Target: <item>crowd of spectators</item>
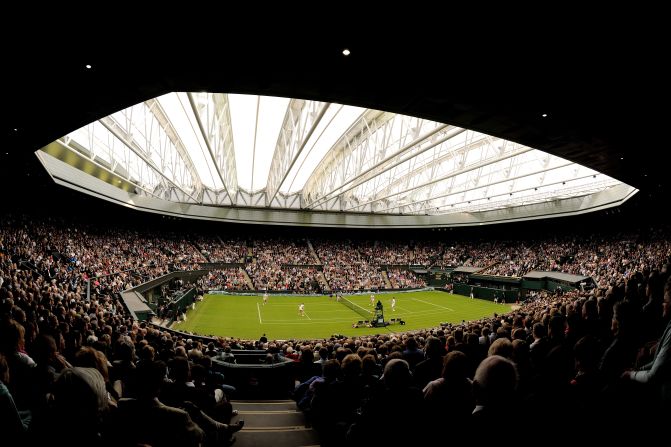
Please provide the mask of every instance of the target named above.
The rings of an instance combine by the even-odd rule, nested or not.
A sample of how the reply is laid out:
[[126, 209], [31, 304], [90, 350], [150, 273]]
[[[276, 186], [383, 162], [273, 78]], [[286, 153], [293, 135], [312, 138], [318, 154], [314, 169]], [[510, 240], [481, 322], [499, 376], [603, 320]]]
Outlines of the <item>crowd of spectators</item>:
[[[359, 445], [377, 442], [392, 445], [406, 445], [444, 436], [447, 427], [451, 441], [472, 439], [477, 430], [505, 430], [511, 423], [523, 424], [525, 435], [539, 435], [564, 424], [570, 432], [553, 434], [553, 441], [575, 439], [605, 441], [610, 433], [617, 440], [617, 431], [610, 432], [607, 424], [621, 424], [632, 429], [666, 418], [671, 410], [671, 283], [669, 279], [669, 264], [656, 263], [611, 287], [590, 292], [572, 291], [558, 295], [541, 292], [512, 312], [474, 321], [403, 333], [302, 342], [299, 352], [308, 352], [324, 365], [321, 373], [305, 380], [296, 390], [296, 400], [331, 445]], [[422, 423], [418, 430], [387, 428], [389, 415], [405, 414]], [[652, 439], [657, 435], [645, 431], [642, 436]]]
[[285, 291], [297, 293], [312, 293], [321, 292], [317, 277], [318, 273], [316, 268], [303, 266], [281, 266], [277, 264], [267, 263], [252, 263], [247, 265], [247, 271], [252, 278], [255, 290], [264, 290]]
[[265, 264], [294, 265], [314, 265], [318, 264], [318, 260], [310, 253], [306, 239], [295, 240], [274, 238], [276, 239], [258, 239], [254, 240], [254, 245], [253, 252], [257, 262]]
[[231, 237], [221, 242], [216, 236], [211, 236], [207, 237], [202, 235], [195, 235], [193, 239], [194, 244], [207, 259], [210, 262], [235, 263], [243, 263], [247, 254], [247, 248], [246, 243], [243, 239]]
[[[529, 258], [536, 266], [595, 276], [597, 287], [590, 291], [567, 291], [561, 294], [540, 293], [508, 314], [421, 330], [351, 338], [339, 336], [318, 340], [264, 340], [214, 339], [206, 346], [183, 335], [134, 321], [116, 292], [144, 278], [181, 266], [191, 268], [204, 258], [192, 244], [172, 234], [164, 240], [153, 235], [117, 230], [103, 231], [7, 217], [0, 225], [0, 401], [3, 426], [3, 445], [61, 445], [227, 445], [240, 425], [230, 423], [233, 410], [226, 395], [235, 392], [212, 367], [213, 359], [224, 359], [231, 349], [265, 349], [273, 357], [295, 360], [296, 400], [328, 443], [407, 445], [444, 434], [445, 424], [460, 429], [449, 435], [472, 439], [470, 428], [495, 427], [502, 434], [512, 421], [524, 421], [527, 435], [535, 428], [570, 426], [576, 437], [587, 429], [603, 438], [611, 427], [653, 427], [657, 416], [671, 413], [671, 284], [670, 277], [671, 246], [665, 232], [651, 232], [645, 239], [630, 234], [608, 239], [593, 237], [540, 242], [509, 261]], [[321, 243], [316, 250], [325, 267], [362, 269], [371, 266], [356, 255], [356, 244]], [[389, 416], [409, 416], [420, 423], [389, 428]], [[100, 277], [90, 300], [86, 300], [85, 278]], [[496, 255], [471, 251], [473, 259], [497, 260]], [[130, 275], [100, 276], [125, 271]]]
[[230, 290], [235, 291], [241, 291], [250, 290], [249, 284], [248, 284], [246, 272], [240, 267], [229, 268], [210, 270], [207, 274], [198, 280], [198, 285], [201, 290], [213, 290], [226, 291]]
[[357, 249], [361, 254], [361, 258], [370, 265], [398, 265], [414, 263], [414, 252], [410, 247], [408, 242], [394, 241], [362, 241], [357, 244]]
[[[425, 281], [407, 270], [399, 267], [415, 263], [415, 251], [408, 243], [398, 242], [369, 241], [345, 242], [319, 239], [315, 241], [316, 251], [311, 250], [307, 239], [260, 238], [248, 241], [251, 249], [240, 239], [217, 240], [196, 235], [193, 243], [210, 262], [237, 263], [242, 264], [255, 290], [286, 291], [296, 293], [317, 293], [329, 290], [356, 291], [388, 287], [383, 278], [382, 269], [393, 270], [394, 281], [390, 281], [391, 288], [419, 288], [427, 286]], [[205, 285], [213, 289], [231, 290], [231, 286], [212, 277]], [[431, 253], [428, 245], [422, 245], [423, 254]], [[237, 281], [241, 286], [240, 291], [249, 289], [242, 281]], [[251, 252], [249, 261], [244, 253]]]
[[379, 289], [385, 285], [378, 265], [368, 263], [358, 249], [358, 243], [351, 240], [339, 241], [320, 239], [313, 242], [317, 254], [323, 265], [324, 275], [332, 290], [353, 291], [372, 289]]
[[403, 270], [396, 268], [387, 270], [387, 275], [392, 288], [396, 289], [415, 288], [420, 288], [425, 286], [425, 281], [419, 278], [412, 272], [408, 270]]

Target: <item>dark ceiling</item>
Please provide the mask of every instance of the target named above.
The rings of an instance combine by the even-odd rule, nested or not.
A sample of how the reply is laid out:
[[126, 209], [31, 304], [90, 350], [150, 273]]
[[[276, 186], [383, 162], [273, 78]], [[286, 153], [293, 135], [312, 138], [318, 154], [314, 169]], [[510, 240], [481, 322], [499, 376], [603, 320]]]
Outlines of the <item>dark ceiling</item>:
[[[468, 35], [415, 39], [403, 36], [393, 40], [373, 35], [362, 38], [344, 32], [344, 38], [312, 39], [306, 44], [299, 39], [269, 35], [257, 44], [238, 33], [200, 47], [189, 44], [179, 36], [157, 41], [146, 35], [147, 45], [89, 41], [84, 35], [66, 39], [43, 33], [41, 44], [29, 46], [6, 45], [4, 53], [3, 149], [0, 155], [0, 174], [5, 182], [17, 185], [28, 176], [38, 184], [51, 185], [31, 152], [76, 128], [112, 112], [169, 91], [205, 91], [247, 93], [327, 100], [420, 116], [485, 132], [541, 149], [594, 168], [641, 189], [643, 195], [660, 199], [669, 191], [667, 127], [669, 70], [665, 66], [662, 42], [651, 36], [635, 39], [625, 34], [585, 40], [568, 32], [548, 41], [522, 33], [517, 37], [491, 38], [483, 43]], [[344, 46], [353, 51], [349, 58], [340, 54]]]

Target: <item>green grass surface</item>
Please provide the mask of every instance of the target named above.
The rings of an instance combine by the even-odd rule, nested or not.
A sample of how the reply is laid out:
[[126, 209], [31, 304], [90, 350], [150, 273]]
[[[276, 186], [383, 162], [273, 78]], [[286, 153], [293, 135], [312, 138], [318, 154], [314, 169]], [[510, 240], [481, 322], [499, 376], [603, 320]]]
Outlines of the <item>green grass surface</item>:
[[[403, 318], [405, 325], [392, 325], [382, 328], [353, 328], [352, 324], [360, 320], [372, 320], [374, 316], [365, 317], [327, 296], [271, 295], [265, 306], [261, 296], [206, 295], [202, 302], [197, 303], [195, 310], [188, 309], [186, 321], [174, 325], [173, 329], [205, 335], [215, 335], [248, 339], [257, 339], [263, 334], [272, 339], [309, 338], [327, 338], [334, 334], [343, 334], [347, 336], [399, 332], [438, 326], [442, 322], [458, 322], [478, 319], [510, 311], [510, 305], [495, 304], [490, 301], [479, 300], [437, 291], [400, 293], [381, 293], [376, 295], [384, 307], [386, 322], [393, 318]], [[370, 304], [370, 295], [355, 295], [345, 297], [365, 311], [374, 309]], [[305, 317], [298, 315], [299, 303], [305, 303]], [[391, 312], [391, 296], [396, 297], [396, 312]]]
[[[196, 309], [187, 311], [187, 321], [175, 324], [174, 329], [206, 335], [231, 336], [246, 339], [258, 339], [264, 332], [269, 339], [327, 338], [336, 333], [351, 336], [398, 332], [438, 326], [440, 322], [461, 322], [508, 312], [511, 305], [495, 304], [489, 301], [469, 298], [437, 291], [423, 291], [403, 293], [382, 293], [375, 296], [383, 303], [386, 322], [393, 318], [402, 318], [407, 325], [391, 325], [384, 328], [352, 328], [352, 324], [360, 320], [372, 320], [373, 316], [366, 318], [328, 296], [271, 295], [267, 304], [263, 305], [261, 296], [206, 295], [203, 301], [196, 304]], [[365, 310], [372, 310], [369, 294], [345, 297]], [[305, 317], [299, 316], [298, 305], [305, 302]], [[392, 313], [390, 303], [392, 296], [396, 296], [396, 311]]]

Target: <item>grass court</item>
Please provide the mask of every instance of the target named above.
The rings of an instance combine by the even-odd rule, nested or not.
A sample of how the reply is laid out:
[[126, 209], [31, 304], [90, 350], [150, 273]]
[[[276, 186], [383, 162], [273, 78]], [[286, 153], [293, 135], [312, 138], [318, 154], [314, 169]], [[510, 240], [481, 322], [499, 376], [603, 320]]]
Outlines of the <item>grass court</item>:
[[[368, 318], [361, 315], [374, 309], [370, 304], [370, 294], [344, 296], [359, 307], [357, 312], [327, 296], [271, 295], [267, 304], [263, 304], [262, 296], [206, 295], [202, 301], [196, 304], [196, 309], [187, 311], [187, 320], [173, 325], [173, 329], [205, 335], [225, 336], [246, 339], [258, 339], [264, 332], [269, 339], [300, 339], [327, 338], [334, 334], [357, 336], [370, 334], [391, 333], [438, 326], [442, 322], [457, 322], [472, 320], [509, 312], [510, 306], [438, 291], [399, 292], [379, 293], [374, 296], [383, 303], [385, 321], [395, 318], [402, 318], [407, 324], [373, 328], [368, 327], [352, 328], [353, 324], [361, 320], [373, 320], [373, 313]], [[298, 305], [305, 303], [305, 316], [299, 316]], [[396, 297], [396, 312], [391, 312], [391, 298]]]

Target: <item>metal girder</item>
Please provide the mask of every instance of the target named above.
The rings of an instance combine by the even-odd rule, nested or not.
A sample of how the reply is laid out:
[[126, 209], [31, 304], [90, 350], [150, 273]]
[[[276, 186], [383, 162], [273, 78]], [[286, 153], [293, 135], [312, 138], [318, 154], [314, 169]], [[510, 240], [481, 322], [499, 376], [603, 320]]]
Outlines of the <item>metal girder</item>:
[[[184, 193], [188, 194], [192, 200], [196, 201], [191, 195], [197, 189], [194, 183], [194, 179], [185, 162], [176, 149], [159, 119], [149, 109], [146, 103], [141, 103], [110, 116], [118, 129], [123, 130], [125, 137], [124, 144], [132, 149], [144, 164], [151, 160], [152, 169], [159, 170], [163, 178], [175, 186], [164, 186], [166, 191], [176, 186]], [[133, 146], [127, 145], [132, 140]]]
[[[133, 183], [141, 185], [143, 188], [152, 187], [158, 182], [162, 181], [159, 174], [144, 162], [123, 143], [106, 129], [105, 135], [96, 135], [96, 128], [105, 129], [101, 122], [96, 121], [65, 136], [60, 140], [70, 150], [82, 155], [92, 162], [100, 165], [95, 158], [104, 158], [100, 152], [104, 151], [107, 156], [103, 164], [108, 164], [108, 160], [112, 161], [112, 170]], [[121, 146], [121, 161], [115, 155], [115, 143]], [[123, 164], [124, 173], [120, 174], [117, 167]], [[108, 170], [110, 166], [102, 166]]]
[[[242, 188], [237, 191], [238, 193], [237, 206], [244, 207], [271, 209], [300, 209], [300, 194], [299, 192], [288, 194], [278, 193], [269, 206], [265, 206], [266, 198], [266, 194], [264, 190], [260, 190], [255, 192], [249, 192]], [[214, 203], [218, 205], [226, 205], [222, 203]]]
[[[84, 151], [78, 149], [79, 144], [69, 136], [65, 136], [57, 141], [70, 151], [76, 152], [77, 155], [86, 157], [89, 161], [98, 167], [113, 175], [120, 175], [115, 170], [105, 166], [101, 163], [95, 160], [95, 156], [92, 151], [88, 150]], [[131, 177], [130, 175], [124, 176], [124, 180], [136, 187], [137, 191], [141, 191], [145, 193], [149, 196], [152, 196], [160, 199], [161, 197], [148, 189], [141, 182], [139, 183]], [[88, 152], [88, 155], [85, 153]]]
[[156, 166], [154, 162], [147, 156], [145, 152], [134, 140], [128, 129], [124, 129], [119, 123], [110, 116], [100, 118], [99, 122], [113, 135], [128, 148], [139, 157], [142, 161], [167, 182], [197, 203], [198, 201], [188, 192], [166, 175], [163, 170]]
[[471, 171], [476, 170], [480, 167], [484, 166], [526, 153], [534, 149], [523, 147], [512, 152], [503, 157], [498, 157], [494, 159], [487, 159], [451, 172], [444, 176], [405, 189], [397, 192], [391, 193], [385, 196], [376, 198], [355, 206], [343, 210], [346, 211], [354, 209], [396, 196], [446, 180]]
[[266, 188], [266, 207], [271, 204], [298, 158], [329, 107], [330, 103], [319, 102], [291, 99], [281, 127], [270, 168]]
[[[329, 208], [328, 203], [333, 197], [341, 197], [336, 203], [343, 203], [344, 194], [372, 179], [376, 182], [383, 182], [381, 174], [416, 156], [429, 150], [445, 138], [445, 134], [458, 133], [463, 130], [445, 124], [413, 117], [397, 115], [386, 121], [381, 129], [384, 136], [391, 135], [390, 139], [383, 139], [378, 145], [377, 140], [370, 138], [357, 146], [351, 145], [352, 149], [342, 160], [340, 165], [333, 163], [332, 169], [324, 171], [332, 175], [319, 178], [313, 175], [316, 184], [331, 190], [310, 203], [309, 207], [314, 209], [318, 207]], [[339, 170], [345, 172], [352, 163], [354, 167], [353, 176], [343, 179], [337, 177]], [[387, 151], [400, 146], [398, 150], [387, 156]], [[365, 157], [370, 154], [372, 148], [373, 157]], [[355, 162], [351, 163], [351, 158], [356, 158]], [[308, 193], [303, 195], [308, 198]]]
[[[607, 179], [593, 184], [588, 188], [581, 186], [565, 189], [563, 194], [558, 195], [556, 191], [538, 192], [540, 193], [521, 196], [518, 194], [537, 189], [536, 187], [531, 187], [515, 190], [510, 193], [502, 193], [491, 196], [490, 199], [501, 197], [499, 200], [486, 200], [480, 199], [482, 204], [472, 206], [473, 200], [467, 201], [461, 201], [449, 204], [450, 208], [445, 212], [433, 214], [448, 214], [458, 212], [464, 212], [464, 205], [469, 205], [467, 211], [472, 212], [486, 211], [499, 208], [525, 205], [547, 201], [551, 201], [588, 195], [608, 188], [618, 183], [615, 179]], [[564, 180], [545, 184], [544, 187], [548, 187], [558, 185], [564, 183]], [[592, 177], [592, 174], [574, 178], [573, 180], [577, 180]], [[421, 214], [422, 208], [415, 211]], [[442, 208], [448, 206], [447, 204], [437, 208]]]
[[192, 179], [193, 188], [197, 191], [202, 187], [202, 181], [186, 148], [181, 138], [169, 118], [156, 98], [144, 102], [150, 112], [157, 120], [162, 130], [164, 131], [182, 160]]
[[[355, 176], [314, 202], [310, 207], [315, 208], [325, 203], [336, 194], [340, 196], [365, 183], [371, 179], [378, 178], [384, 173], [422, 154], [449, 139], [465, 131], [464, 129], [456, 128], [445, 124], [435, 123], [439, 125], [425, 134], [415, 139], [387, 158], [379, 162]], [[435, 137], [439, 139], [434, 141]], [[426, 143], [426, 147], [422, 146]]]
[[232, 204], [234, 204], [238, 188], [236, 163], [228, 95], [222, 94], [200, 93], [188, 93], [189, 101], [197, 121], [210, 156], [227, 195]]
[[[455, 149], [450, 139], [441, 139], [438, 146], [438, 152], [434, 154], [434, 158], [423, 160], [421, 164], [397, 177], [382, 189], [374, 192], [373, 199], [359, 203], [344, 210], [357, 209], [369, 204], [411, 191], [427, 186], [431, 191], [439, 181], [457, 177], [453, 173], [465, 168], [468, 154], [473, 151], [480, 149], [487, 143], [493, 149], [493, 145], [498, 139], [477, 132], [461, 129], [462, 132], [467, 132], [466, 139], [467, 143]], [[490, 156], [488, 151], [480, 151], [480, 161], [474, 169], [479, 169], [488, 164], [496, 162], [509, 157], [500, 158], [504, 151], [494, 149]], [[446, 176], [435, 178], [441, 171], [440, 167], [447, 161], [452, 161], [454, 168], [449, 170]], [[401, 185], [405, 185], [403, 189], [396, 194], [392, 194], [395, 188]], [[424, 183], [411, 185], [411, 181], [417, 182], [424, 180]], [[511, 142], [513, 149], [520, 146]], [[488, 162], [483, 164], [483, 160], [491, 160]], [[469, 142], [475, 137], [478, 139]]]
[[[260, 209], [271, 214], [283, 209], [314, 211], [339, 211], [376, 214], [430, 214], [460, 212], [523, 205], [544, 196], [554, 198], [586, 193], [594, 188], [586, 168], [505, 140], [438, 122], [387, 112], [306, 100], [284, 98], [275, 105], [268, 129], [264, 129], [265, 115], [260, 113], [261, 97], [245, 98], [238, 110], [236, 98], [217, 93], [173, 93], [135, 105], [72, 132], [64, 139], [73, 138], [68, 150], [84, 154], [93, 164], [81, 160], [91, 172], [100, 172], [103, 180], [108, 175], [94, 164], [118, 176], [113, 181], [127, 179], [126, 187], [143, 196], [186, 204], [201, 204]], [[251, 153], [252, 187], [249, 191], [238, 185], [233, 131], [240, 141], [254, 140], [249, 153], [237, 153], [247, 169], [247, 158]], [[231, 117], [230, 101], [234, 111], [253, 121], [253, 100], [256, 100], [256, 124]], [[268, 170], [267, 178], [254, 178], [254, 162]], [[303, 190], [291, 194], [294, 183]], [[566, 186], [553, 187], [560, 179]], [[313, 168], [320, 155], [325, 154], [317, 166]]]
[[[431, 197], [425, 200], [411, 202], [401, 205], [404, 207], [420, 203], [424, 204], [420, 211], [427, 209], [438, 208], [446, 205], [436, 206], [435, 201], [437, 200], [471, 191], [475, 191], [481, 189], [486, 189], [498, 184], [501, 184], [528, 177], [541, 174], [544, 174], [549, 171], [563, 168], [575, 164], [571, 162], [567, 162], [557, 166], [543, 169], [510, 178], [504, 178], [500, 180], [483, 184], [480, 184], [475, 188], [468, 189], [468, 182], [463, 183], [463, 188], [456, 191], [452, 190], [452, 188], [446, 193]], [[378, 211], [380, 212], [384, 212], [392, 210], [399, 207], [399, 205], [395, 205]], [[531, 188], [526, 188], [514, 191], [505, 192], [506, 195], [523, 191]], [[539, 185], [532, 188], [537, 188], [541, 186], [549, 186], [547, 185]], [[502, 194], [496, 194], [490, 197], [495, 197]]]
[[[336, 188], [341, 187], [351, 178], [361, 172], [363, 165], [360, 155], [359, 146], [366, 143], [372, 135], [389, 121], [393, 119], [395, 115], [391, 113], [374, 110], [366, 110], [342, 135], [311, 174], [303, 188], [303, 201], [305, 207], [311, 208], [314, 202], [324, 197], [332, 192], [327, 193], [319, 189], [332, 187]], [[367, 148], [372, 147], [367, 144]]]
[[[397, 177], [381, 189], [374, 192], [374, 196], [387, 194], [399, 185], [405, 183], [405, 188], [410, 187], [410, 180], [420, 178], [421, 174], [431, 170], [429, 177], [434, 179], [438, 166], [447, 160], [453, 159], [459, 156], [464, 157], [468, 151], [477, 149], [488, 143], [491, 143], [491, 137], [462, 129], [460, 133], [465, 131], [472, 135], [483, 137], [463, 146], [455, 149], [449, 148], [450, 138], [441, 139], [439, 144], [431, 146], [431, 148], [438, 147], [438, 152], [437, 157], [423, 161], [420, 165]], [[441, 155], [442, 149], [446, 149], [447, 152]], [[418, 157], [413, 157], [412, 161], [416, 161]], [[446, 145], [445, 148], [439, 146]], [[395, 167], [400, 165], [399, 162]]]

